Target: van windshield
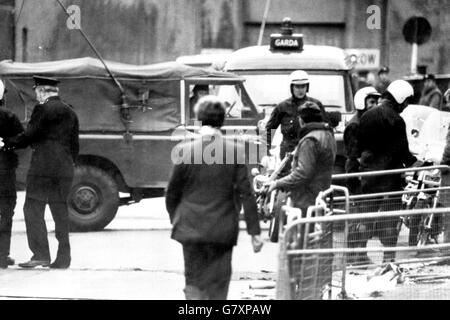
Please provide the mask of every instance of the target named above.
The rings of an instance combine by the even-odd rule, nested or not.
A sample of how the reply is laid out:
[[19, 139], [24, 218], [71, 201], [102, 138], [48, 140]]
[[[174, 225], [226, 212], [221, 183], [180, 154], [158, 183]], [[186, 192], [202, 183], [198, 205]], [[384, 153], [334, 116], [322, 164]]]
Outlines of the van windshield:
[[[251, 75], [239, 74], [247, 79], [244, 84], [250, 96], [255, 103], [260, 106], [265, 106], [276, 105], [291, 96], [289, 85], [289, 74], [249, 74]], [[345, 95], [345, 83], [343, 75], [338, 74], [334, 75], [329, 74], [319, 75], [310, 74], [310, 87], [308, 95], [321, 101], [328, 111], [337, 111], [346, 112]]]

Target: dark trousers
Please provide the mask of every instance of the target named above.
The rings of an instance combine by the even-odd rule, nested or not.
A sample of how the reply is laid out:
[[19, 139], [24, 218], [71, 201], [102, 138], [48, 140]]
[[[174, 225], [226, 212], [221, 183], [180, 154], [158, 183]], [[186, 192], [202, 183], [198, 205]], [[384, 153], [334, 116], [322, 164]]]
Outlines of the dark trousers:
[[[27, 193], [24, 206], [24, 213], [29, 247], [33, 254], [32, 260], [41, 260], [50, 261], [50, 253], [47, 235], [47, 230], [44, 217], [46, 204], [48, 204], [55, 224], [55, 235], [58, 241], [57, 260], [62, 263], [70, 262], [69, 224], [67, 201], [72, 179], [46, 178], [48, 179], [42, 179], [40, 191], [37, 184], [30, 188], [27, 187]], [[30, 190], [34, 192], [28, 192]]]
[[[381, 217], [376, 219], [366, 219], [359, 221], [354, 221], [349, 225], [348, 247], [353, 248], [363, 248], [367, 246], [368, 240], [374, 237], [378, 237], [383, 246], [388, 247], [396, 247], [399, 233], [400, 218], [396, 217]], [[401, 210], [402, 207], [401, 198], [397, 197], [382, 199], [374, 199], [358, 208], [360, 213], [369, 212]], [[395, 252], [385, 251], [383, 261], [386, 262], [393, 261], [395, 258]], [[365, 252], [360, 254], [350, 255], [353, 258], [361, 259], [362, 261], [367, 260]]]
[[14, 210], [16, 203], [16, 198], [12, 196], [8, 197], [0, 198], [0, 261], [6, 259], [9, 255], [10, 251], [11, 237], [11, 233], [13, 220]]
[[232, 257], [232, 246], [224, 246], [212, 244], [183, 244], [183, 249], [185, 269], [185, 295], [187, 300], [226, 300], [232, 271], [231, 261]]

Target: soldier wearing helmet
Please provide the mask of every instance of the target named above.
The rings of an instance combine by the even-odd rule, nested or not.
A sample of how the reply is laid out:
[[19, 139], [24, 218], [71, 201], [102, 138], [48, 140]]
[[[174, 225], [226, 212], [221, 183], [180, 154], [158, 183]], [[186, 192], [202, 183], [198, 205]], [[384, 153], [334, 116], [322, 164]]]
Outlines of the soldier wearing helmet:
[[[354, 97], [354, 102], [356, 110], [356, 114], [350, 120], [345, 129], [343, 137], [347, 159], [345, 167], [347, 173], [355, 172], [359, 172], [359, 162], [358, 160], [359, 156], [357, 148], [357, 134], [360, 121], [361, 118], [364, 113], [376, 106], [381, 95], [377, 91], [374, 87], [365, 87], [359, 90], [358, 90]], [[351, 193], [358, 193], [359, 189], [359, 179], [353, 179], [348, 181], [348, 186]]]
[[[389, 85], [378, 106], [367, 111], [361, 118], [357, 138], [358, 151], [360, 155], [360, 171], [384, 170], [395, 169], [418, 165], [419, 163], [409, 150], [405, 123], [400, 114], [413, 98], [414, 91], [411, 85], [403, 80], [396, 80]], [[383, 245], [389, 247], [396, 246], [398, 238], [398, 229], [399, 217], [384, 219], [376, 219], [359, 224], [356, 237], [361, 240], [353, 246], [365, 247], [368, 240], [377, 235]], [[401, 174], [370, 177], [361, 178], [361, 191], [366, 194], [371, 193], [398, 191], [402, 190]], [[401, 210], [401, 199], [397, 197], [385, 199], [374, 199], [373, 207], [367, 208], [371, 213], [379, 210], [386, 211], [386, 203], [390, 210]], [[386, 251], [384, 255], [384, 262], [393, 261], [396, 253]]]
[[274, 109], [266, 126], [267, 135], [268, 151], [270, 149], [272, 134], [271, 136], [272, 130], [276, 130], [281, 124], [281, 132], [283, 136], [283, 139], [280, 146], [280, 158], [283, 159], [286, 153], [294, 150], [299, 140], [298, 135], [300, 128], [299, 122], [297, 120], [299, 115], [298, 110], [300, 106], [307, 102], [313, 102], [319, 106], [322, 115], [325, 122], [329, 122], [326, 114], [321, 102], [308, 96], [309, 86], [310, 83], [308, 74], [304, 71], [298, 70], [292, 73], [289, 77], [290, 81], [290, 88], [292, 96], [279, 104]]
[[[13, 150], [5, 148], [3, 140], [21, 133], [24, 130], [17, 116], [5, 108], [0, 107], [0, 270], [14, 264], [14, 260], [9, 257], [11, 234], [13, 220], [14, 210], [16, 203], [15, 172], [18, 162], [17, 155]], [[4, 84], [0, 79], [0, 106], [3, 104], [3, 98], [5, 90]]]
[[[365, 112], [377, 106], [380, 95], [374, 87], [364, 87], [356, 92], [354, 98], [354, 102], [356, 113], [349, 122], [346, 127], [343, 136], [346, 154], [347, 158], [345, 166], [346, 173], [350, 173], [359, 172], [360, 168], [359, 158], [360, 154], [357, 147], [357, 136], [361, 118]], [[348, 246], [351, 247], [358, 247], [359, 243], [364, 244], [359, 237], [358, 229], [360, 226], [360, 221], [352, 222], [349, 227]], [[359, 178], [355, 178], [351, 179], [348, 179], [346, 183], [351, 194], [357, 194], [361, 192], [361, 184]], [[367, 263], [367, 256], [363, 253], [359, 253], [355, 254], [350, 254], [347, 261], [352, 264], [357, 263]]]

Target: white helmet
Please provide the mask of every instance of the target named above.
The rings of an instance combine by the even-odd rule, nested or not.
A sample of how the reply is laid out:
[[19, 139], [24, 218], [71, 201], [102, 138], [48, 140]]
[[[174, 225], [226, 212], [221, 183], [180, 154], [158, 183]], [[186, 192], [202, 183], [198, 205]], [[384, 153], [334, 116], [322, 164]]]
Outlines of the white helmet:
[[377, 90], [373, 87], [369, 86], [370, 87], [365, 87], [358, 90], [355, 95], [354, 98], [354, 102], [356, 110], [365, 110], [366, 106], [365, 102], [367, 97], [370, 96], [377, 96], [379, 97], [380, 95]]
[[407, 98], [415, 96], [414, 95], [414, 90], [413, 88], [407, 81], [403, 80], [395, 80], [387, 87], [387, 91], [391, 94], [398, 104], [400, 104], [404, 103]]
[[0, 100], [2, 100], [4, 95], [5, 88], [4, 84], [2, 80], [0, 80]]
[[290, 84], [309, 84], [309, 78], [308, 73], [302, 70], [298, 70], [293, 72], [292, 72], [289, 77], [289, 80]]

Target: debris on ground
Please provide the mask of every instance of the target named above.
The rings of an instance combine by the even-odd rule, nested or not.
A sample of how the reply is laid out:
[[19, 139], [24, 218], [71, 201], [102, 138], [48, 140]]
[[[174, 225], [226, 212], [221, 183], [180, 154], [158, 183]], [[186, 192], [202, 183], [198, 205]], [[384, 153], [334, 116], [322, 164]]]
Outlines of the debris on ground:
[[385, 291], [394, 290], [397, 285], [407, 282], [405, 276], [406, 270], [393, 263], [389, 264], [375, 269], [367, 270], [349, 271], [346, 277], [345, 296], [342, 295], [342, 290], [340, 284], [342, 280], [342, 273], [337, 277], [333, 277], [335, 282], [332, 287], [332, 299], [371, 299], [381, 297]]
[[249, 289], [274, 289], [275, 287], [275, 281], [252, 281], [249, 285]]

